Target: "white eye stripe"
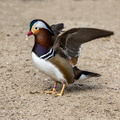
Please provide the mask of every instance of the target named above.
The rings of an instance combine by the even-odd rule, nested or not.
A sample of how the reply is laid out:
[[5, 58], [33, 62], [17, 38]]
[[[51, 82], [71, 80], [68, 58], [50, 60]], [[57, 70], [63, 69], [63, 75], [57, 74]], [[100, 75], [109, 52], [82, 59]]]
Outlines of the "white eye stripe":
[[40, 21], [39, 21], [34, 24], [35, 28], [43, 28], [49, 30], [52, 34], [52, 31], [48, 29], [48, 28], [45, 24], [44, 22]]

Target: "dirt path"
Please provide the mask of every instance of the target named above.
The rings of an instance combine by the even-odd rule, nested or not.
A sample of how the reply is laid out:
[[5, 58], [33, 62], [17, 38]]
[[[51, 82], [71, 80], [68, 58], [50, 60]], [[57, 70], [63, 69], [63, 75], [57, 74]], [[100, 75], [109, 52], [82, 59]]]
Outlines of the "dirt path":
[[[0, 3], [0, 120], [120, 120], [120, 1], [118, 0], [50, 0], [11, 0], [1, 0]], [[56, 97], [49, 95], [44, 94], [43, 91], [51, 89], [53, 83], [50, 78], [40, 73], [34, 66], [32, 62], [30, 52], [32, 48], [33, 44], [33, 37], [30, 37], [28, 41], [25, 40], [25, 36], [28, 31], [29, 27], [29, 22], [34, 18], [39, 18], [43, 19], [49, 23], [49, 24], [53, 24], [61, 22], [65, 23], [66, 28], [79, 27], [91, 27], [112, 30], [115, 32], [115, 35], [109, 38], [96, 40], [86, 44], [85, 43], [82, 49], [81, 56], [79, 60], [78, 67], [82, 69], [100, 73], [103, 75], [99, 78], [95, 78], [89, 79], [85, 81], [79, 81], [72, 85], [70, 85], [66, 88], [65, 95], [61, 97]], [[36, 92], [36, 94], [31, 94], [32, 92]], [[58, 90], [62, 87], [59, 85]]]

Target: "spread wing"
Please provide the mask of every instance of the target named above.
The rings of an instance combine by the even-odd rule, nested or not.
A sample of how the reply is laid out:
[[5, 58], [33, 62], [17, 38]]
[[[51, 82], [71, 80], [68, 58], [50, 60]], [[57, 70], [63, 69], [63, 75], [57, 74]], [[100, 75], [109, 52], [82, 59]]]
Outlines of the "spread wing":
[[61, 34], [60, 33], [63, 28], [64, 28], [64, 24], [62, 23], [57, 24], [51, 25], [51, 28], [55, 35]]
[[79, 52], [81, 51], [79, 51], [82, 44], [98, 38], [105, 37], [112, 35], [113, 35], [113, 32], [111, 31], [104, 30], [100, 29], [90, 28], [75, 28], [71, 29], [65, 32], [59, 36], [58, 37], [56, 41], [55, 40], [54, 48], [57, 49], [57, 48], [62, 50], [67, 57], [68, 59], [77, 58], [79, 56]]
[[62, 23], [57, 23], [59, 24], [54, 24], [50, 26], [54, 34], [54, 36], [52, 36], [53, 44], [55, 43], [56, 39], [61, 32], [64, 27], [64, 24]]

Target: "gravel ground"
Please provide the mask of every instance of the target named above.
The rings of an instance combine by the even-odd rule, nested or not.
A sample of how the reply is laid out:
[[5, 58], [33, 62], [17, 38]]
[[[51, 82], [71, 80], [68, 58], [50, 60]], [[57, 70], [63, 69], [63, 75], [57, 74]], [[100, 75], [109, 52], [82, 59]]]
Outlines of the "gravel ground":
[[[120, 120], [120, 39], [120, 0], [50, 0], [1, 0], [0, 3], [0, 70], [0, 120]], [[43, 90], [48, 90], [52, 88], [53, 82], [49, 77], [39, 72], [34, 66], [31, 59], [31, 50], [34, 42], [33, 37], [30, 37], [28, 41], [25, 40], [25, 36], [29, 29], [29, 24], [31, 20], [37, 18], [43, 19], [50, 24], [53, 24], [61, 22], [65, 23], [65, 28], [68, 29], [74, 27], [89, 27], [105, 29], [114, 31], [115, 35], [111, 36], [110, 38], [106, 38], [98, 39], [94, 41], [84, 44], [81, 53], [77, 66], [81, 69], [99, 73], [103, 76], [97, 78], [93, 78], [83, 81], [78, 81], [71, 85], [67, 86], [64, 96], [60, 97], [55, 97], [52, 95], [44, 94]], [[61, 90], [61, 85], [59, 85], [57, 90]], [[36, 94], [31, 94], [34, 92]]]

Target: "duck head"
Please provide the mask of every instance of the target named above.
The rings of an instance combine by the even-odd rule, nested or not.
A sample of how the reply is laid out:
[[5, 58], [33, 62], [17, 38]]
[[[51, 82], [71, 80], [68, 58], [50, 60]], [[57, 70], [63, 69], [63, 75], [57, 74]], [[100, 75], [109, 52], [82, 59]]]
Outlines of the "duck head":
[[50, 34], [53, 36], [54, 34], [49, 25], [44, 21], [39, 19], [34, 19], [36, 20], [32, 20], [30, 24], [30, 29], [27, 35], [27, 37], [32, 35], [36, 36], [36, 35], [40, 34], [41, 31], [43, 31], [47, 30], [49, 33]]
[[30, 29], [26, 36], [27, 37], [33, 35], [35, 36], [35, 45], [36, 43], [44, 47], [49, 49], [53, 44], [52, 36], [54, 36], [54, 34], [50, 26], [44, 21], [39, 19], [34, 19], [36, 20], [31, 21], [30, 25]]

